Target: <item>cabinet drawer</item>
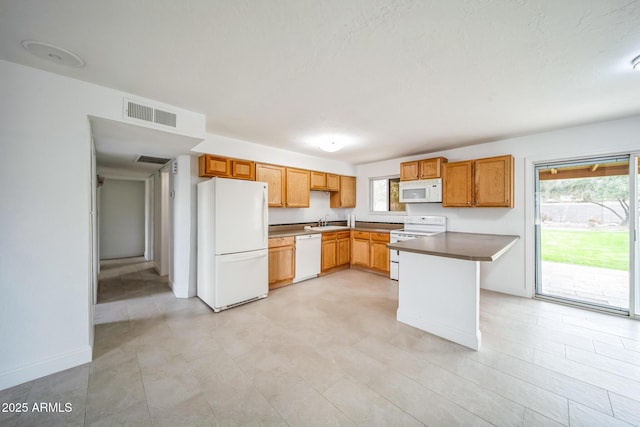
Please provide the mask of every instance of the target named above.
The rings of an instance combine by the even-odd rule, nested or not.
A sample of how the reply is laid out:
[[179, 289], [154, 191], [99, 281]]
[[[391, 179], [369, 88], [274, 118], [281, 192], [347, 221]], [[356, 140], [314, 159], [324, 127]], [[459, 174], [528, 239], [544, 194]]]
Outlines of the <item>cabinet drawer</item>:
[[370, 234], [369, 232], [359, 231], [354, 231], [353, 233], [353, 237], [357, 239], [366, 239], [368, 240], [370, 236]]
[[341, 231], [337, 233], [337, 238], [339, 239], [350, 238], [351, 232], [349, 231]]
[[322, 233], [322, 241], [331, 240], [336, 240], [337, 234], [336, 232], [324, 232], [326, 233]]
[[293, 235], [288, 237], [272, 238], [269, 239], [268, 246], [270, 248], [280, 247], [287, 246], [293, 246], [294, 244], [294, 239]]
[[389, 233], [375, 232], [370, 232], [371, 240], [383, 242], [389, 242], [390, 240], [390, 235]]

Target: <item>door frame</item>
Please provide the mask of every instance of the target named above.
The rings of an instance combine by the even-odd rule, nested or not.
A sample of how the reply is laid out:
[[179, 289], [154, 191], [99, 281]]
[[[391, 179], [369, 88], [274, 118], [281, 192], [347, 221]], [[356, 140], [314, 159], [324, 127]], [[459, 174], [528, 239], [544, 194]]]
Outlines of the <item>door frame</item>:
[[[609, 313], [631, 318], [640, 319], [640, 268], [636, 265], [640, 257], [640, 239], [638, 239], [638, 228], [640, 223], [638, 217], [638, 192], [640, 188], [638, 169], [638, 162], [640, 158], [640, 152], [635, 150], [609, 152], [605, 151], [593, 152], [587, 155], [563, 155], [532, 157], [525, 157], [525, 217], [525, 294], [531, 298], [550, 301], [561, 304], [584, 308], [589, 310]], [[536, 235], [536, 223], [537, 219], [536, 204], [536, 178], [535, 173], [536, 165], [543, 163], [569, 162], [604, 157], [614, 157], [616, 156], [629, 156], [629, 204], [630, 212], [635, 212], [635, 216], [630, 214], [629, 223], [630, 242], [629, 253], [629, 272], [630, 288], [629, 311], [628, 315], [622, 313], [618, 310], [611, 310], [591, 305], [572, 302], [536, 295], [537, 260]]]

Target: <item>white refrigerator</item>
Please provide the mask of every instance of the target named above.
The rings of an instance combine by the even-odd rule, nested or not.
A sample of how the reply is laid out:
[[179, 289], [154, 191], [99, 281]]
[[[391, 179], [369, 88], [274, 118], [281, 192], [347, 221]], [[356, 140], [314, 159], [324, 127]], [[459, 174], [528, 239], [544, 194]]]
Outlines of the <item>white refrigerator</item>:
[[197, 296], [216, 312], [268, 296], [268, 204], [267, 183], [221, 178], [213, 178], [198, 184], [198, 192], [197, 287]]

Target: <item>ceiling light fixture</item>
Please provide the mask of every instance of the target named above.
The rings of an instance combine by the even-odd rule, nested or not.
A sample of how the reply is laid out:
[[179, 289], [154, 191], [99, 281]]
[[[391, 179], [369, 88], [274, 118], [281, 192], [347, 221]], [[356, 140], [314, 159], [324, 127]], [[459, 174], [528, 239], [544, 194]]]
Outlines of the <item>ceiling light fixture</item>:
[[319, 144], [320, 149], [327, 152], [335, 152], [341, 149], [343, 145], [341, 143], [337, 143], [334, 141], [326, 141], [328, 142], [323, 142]]
[[640, 55], [636, 57], [631, 61], [632, 66], [634, 70], [639, 70], [640, 72]]
[[37, 56], [58, 64], [71, 67], [79, 68], [84, 66], [85, 64], [84, 60], [74, 53], [68, 50], [48, 43], [31, 40], [25, 40], [21, 42], [24, 49]]

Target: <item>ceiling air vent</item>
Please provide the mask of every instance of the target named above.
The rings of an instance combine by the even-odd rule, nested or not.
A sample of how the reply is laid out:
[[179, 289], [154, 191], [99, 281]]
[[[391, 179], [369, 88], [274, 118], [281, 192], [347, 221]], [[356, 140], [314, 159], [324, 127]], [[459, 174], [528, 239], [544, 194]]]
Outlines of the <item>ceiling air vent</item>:
[[177, 117], [176, 114], [151, 107], [139, 104], [127, 100], [125, 114], [127, 117], [172, 127], [176, 128], [176, 121]]
[[166, 158], [154, 157], [150, 156], [140, 155], [136, 160], [137, 163], [148, 163], [152, 164], [163, 165], [170, 161], [171, 159]]

